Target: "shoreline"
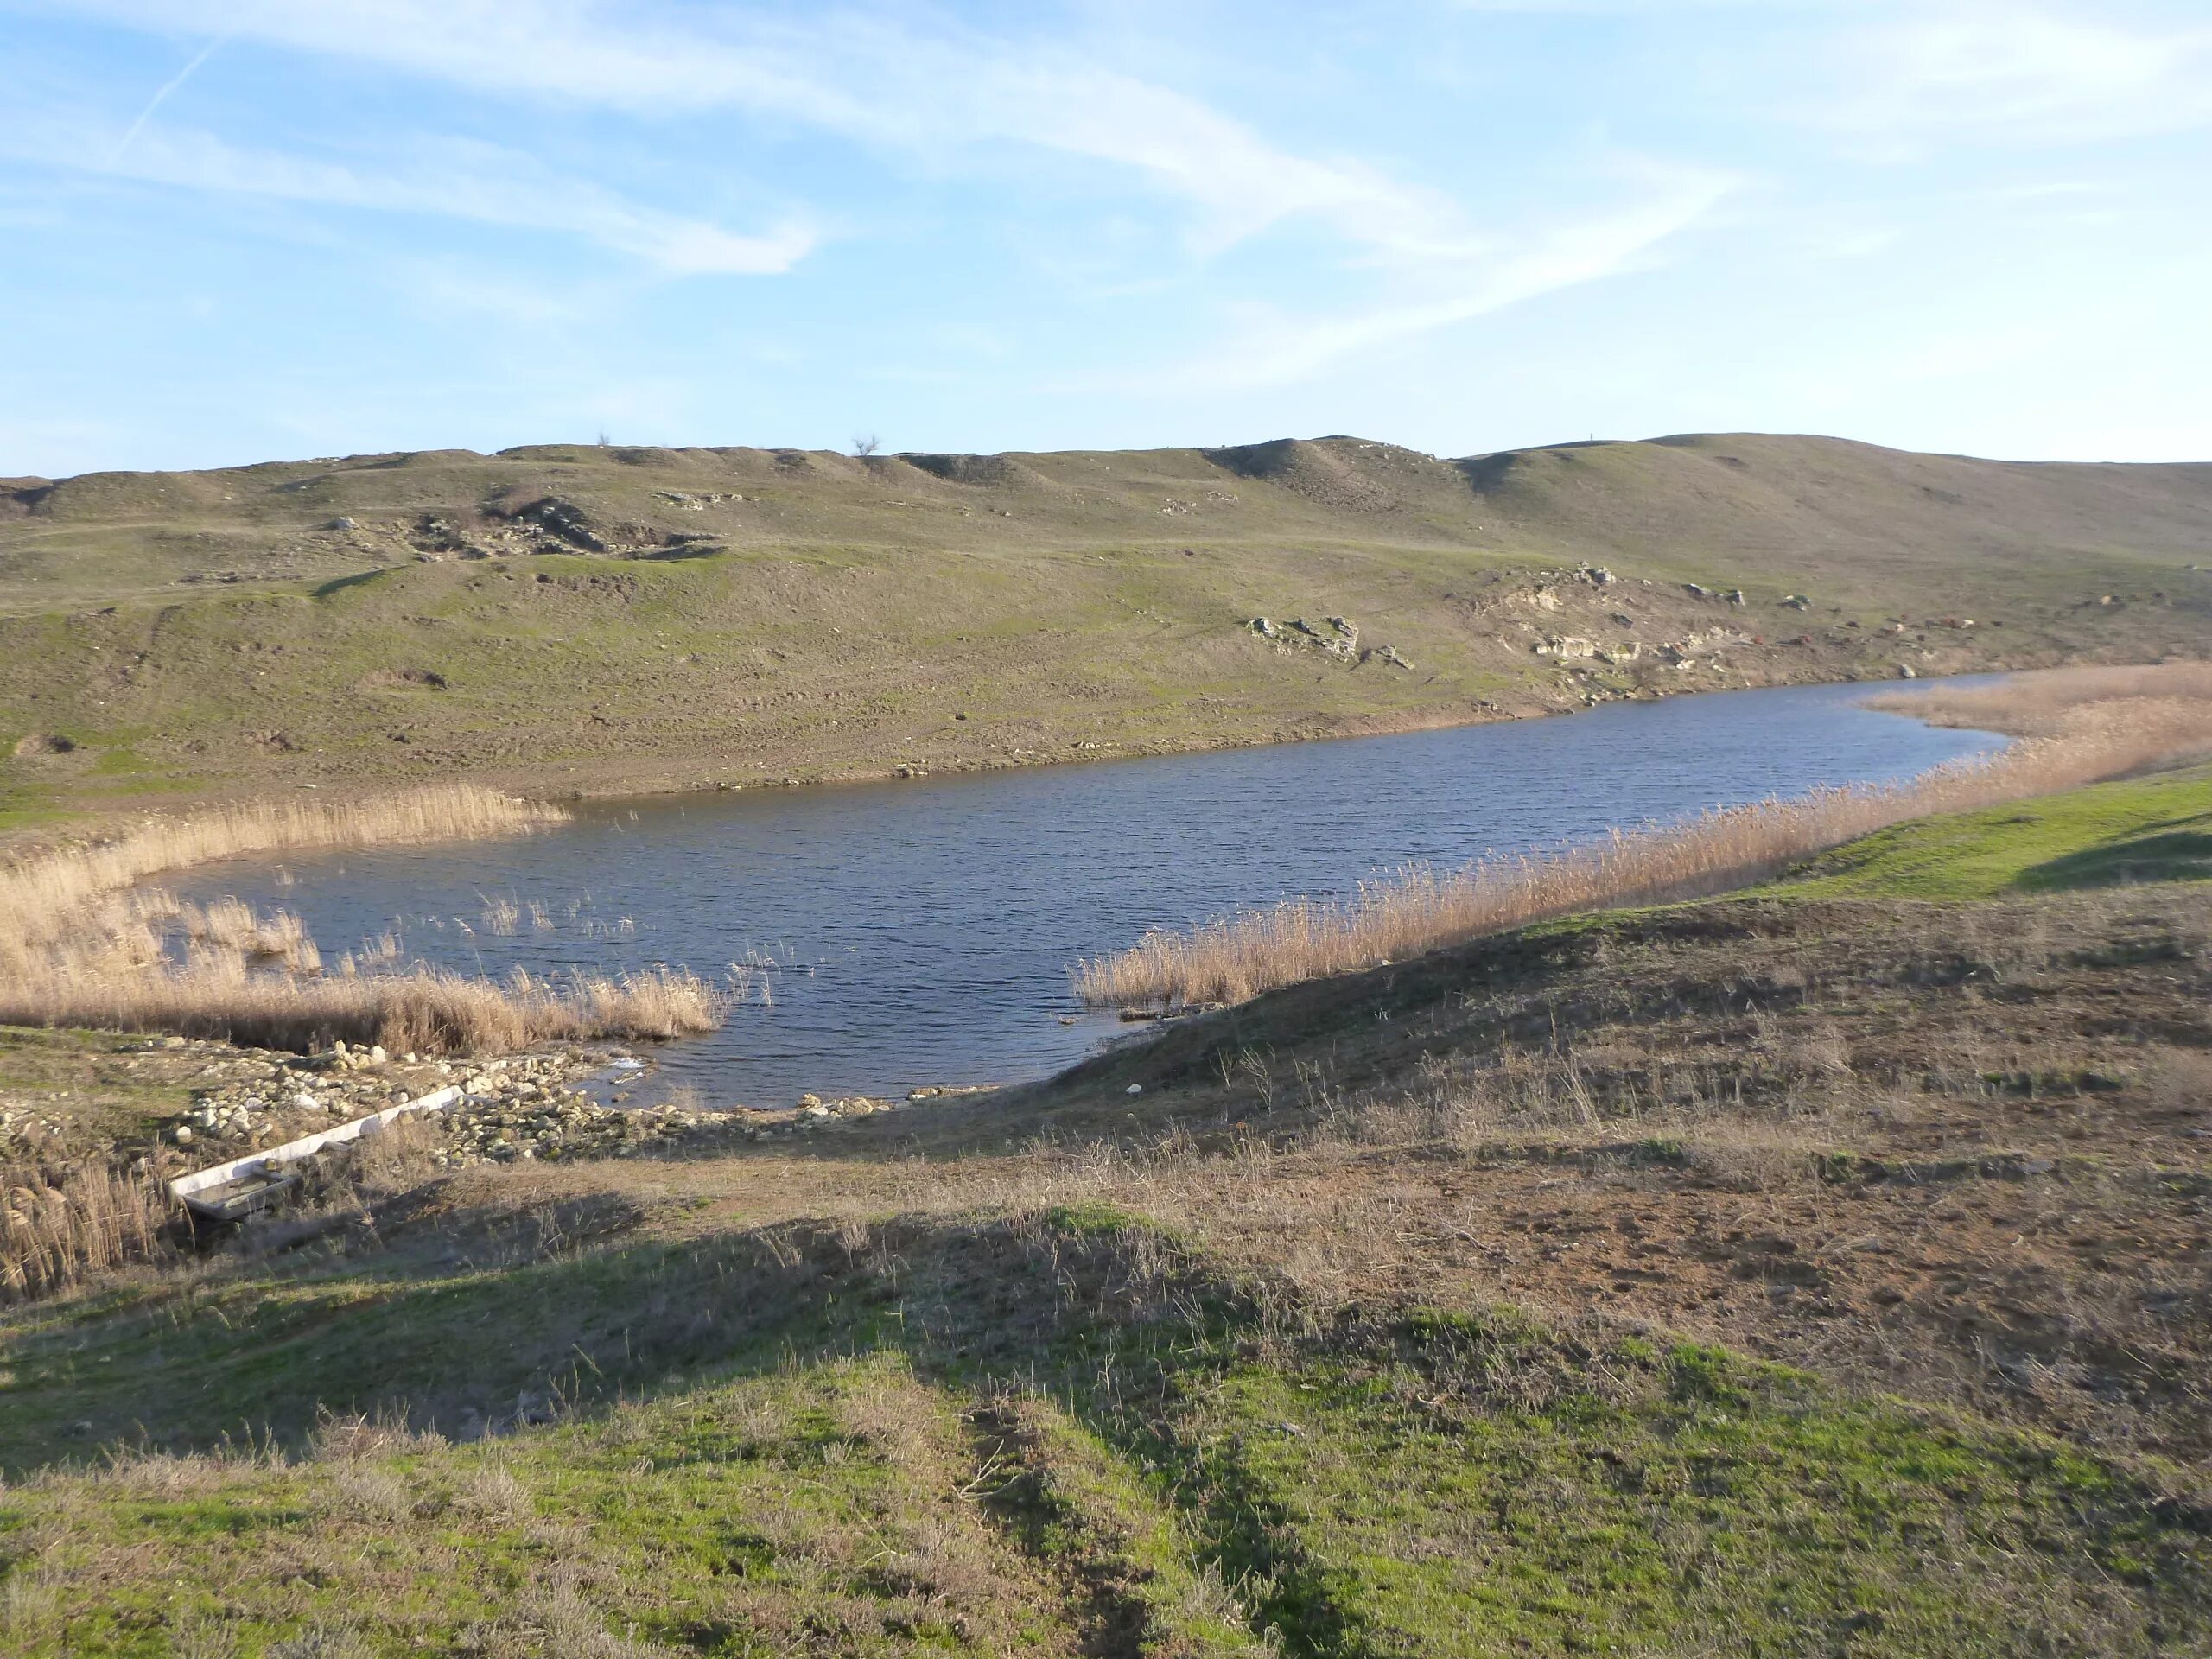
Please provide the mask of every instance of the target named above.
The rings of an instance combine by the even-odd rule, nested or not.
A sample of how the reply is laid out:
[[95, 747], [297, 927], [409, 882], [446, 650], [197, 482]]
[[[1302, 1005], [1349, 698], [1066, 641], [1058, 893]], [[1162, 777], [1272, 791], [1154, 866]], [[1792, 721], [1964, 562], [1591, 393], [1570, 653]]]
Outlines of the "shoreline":
[[1066, 766], [1100, 766], [1115, 761], [1155, 761], [1180, 754], [1214, 754], [1310, 743], [1346, 743], [1367, 736], [1406, 736], [1413, 732], [1440, 732], [1545, 719], [1566, 719], [1618, 703], [1669, 703], [1690, 696], [1724, 696], [1738, 692], [1832, 686], [1903, 686], [1969, 679], [1976, 675], [2017, 675], [2082, 666], [2142, 666], [2139, 664], [2087, 664], [2072, 659], [2029, 666], [1993, 664], [1904, 678], [1894, 674], [1745, 680], [1740, 686], [1696, 686], [1675, 692], [1625, 692], [1586, 699], [1569, 708], [1491, 708], [1472, 715], [1415, 710], [1401, 715], [1349, 715], [1332, 730], [1281, 732], [1274, 736], [1196, 736], [1187, 741], [1085, 745], [1074, 752], [1040, 752], [1017, 761], [950, 761], [936, 766], [864, 767], [732, 783], [706, 777], [661, 783], [618, 783], [550, 792], [513, 782], [514, 793], [531, 801], [653, 801], [677, 794], [741, 794], [756, 790], [825, 790], [890, 783], [921, 783], [935, 779], [984, 777], [995, 772], [1033, 772]]
[[[2075, 666], [2135, 666], [2143, 664], [2084, 664], [2075, 655], [2063, 662], [2015, 664], [2001, 660], [1906, 678], [1895, 676], [1743, 677], [1740, 683], [1585, 696], [1571, 706], [1491, 704], [1471, 712], [1446, 709], [1341, 717], [1320, 729], [1290, 729], [1248, 739], [1231, 733], [1173, 741], [1094, 741], [1068, 751], [1039, 751], [1020, 760], [952, 758], [938, 764], [893, 763], [739, 781], [696, 771], [685, 777], [652, 765], [620, 767], [606, 779], [563, 786], [549, 781], [542, 769], [480, 768], [435, 780], [441, 784], [468, 784], [510, 793], [524, 802], [551, 805], [818, 788], [848, 788], [989, 775], [994, 773], [1354, 740], [1572, 716], [1604, 706], [1796, 687], [1907, 685], [1986, 674], [2025, 673]], [[100, 846], [130, 819], [131, 827], [310, 791], [331, 804], [365, 801], [422, 787], [429, 780], [394, 778], [340, 779], [291, 778], [254, 786], [241, 781], [214, 785], [203, 792], [171, 791], [124, 798], [58, 818], [52, 825], [0, 832], [0, 870], [67, 849]]]
[[669, 797], [857, 787], [988, 776], [991, 774], [1361, 740], [1540, 720], [1567, 719], [1617, 704], [1659, 702], [1790, 688], [1898, 687], [1951, 682], [1981, 676], [2038, 672], [2074, 666], [2145, 666], [2139, 664], [2088, 664], [2071, 659], [2030, 665], [1983, 664], [1904, 678], [1895, 675], [1751, 679], [1738, 684], [1700, 686], [1675, 691], [1603, 696], [1568, 707], [1497, 708], [1465, 716], [1445, 711], [1346, 717], [1340, 728], [1287, 733], [1248, 740], [1231, 735], [1168, 742], [1103, 743], [1068, 753], [1054, 752], [1018, 760], [952, 761], [926, 767], [905, 763], [735, 782], [705, 776], [646, 782], [624, 781], [556, 790], [505, 780], [511, 775], [493, 771], [469, 779], [511, 790], [522, 798], [551, 804], [664, 799]]

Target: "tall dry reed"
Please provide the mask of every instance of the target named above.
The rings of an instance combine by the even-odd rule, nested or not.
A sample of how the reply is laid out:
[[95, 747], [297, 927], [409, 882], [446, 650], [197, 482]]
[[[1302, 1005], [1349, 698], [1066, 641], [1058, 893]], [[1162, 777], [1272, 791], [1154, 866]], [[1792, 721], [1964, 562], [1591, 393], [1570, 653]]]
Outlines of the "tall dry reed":
[[16, 953], [67, 937], [78, 925], [76, 912], [94, 900], [129, 890], [153, 876], [226, 858], [311, 848], [345, 848], [512, 834], [564, 818], [557, 807], [521, 800], [479, 785], [461, 784], [432, 786], [362, 800], [292, 799], [235, 804], [173, 818], [159, 818], [105, 841], [42, 853], [0, 870], [0, 953]]
[[591, 1038], [664, 1039], [715, 1029], [727, 1008], [727, 994], [691, 973], [657, 969], [619, 976], [582, 976], [557, 982], [518, 973], [504, 981], [469, 978], [427, 968], [391, 975], [306, 977], [189, 966], [181, 969], [152, 969], [0, 981], [0, 1024], [86, 1027], [107, 1030], [162, 1032], [271, 1048], [308, 1050], [340, 1040], [429, 1052], [495, 1052], [548, 1041]]
[[100, 1166], [51, 1167], [18, 1164], [0, 1168], [0, 1302], [28, 1300], [69, 1287], [93, 1274], [155, 1255], [172, 1207], [156, 1179]]
[[[296, 915], [280, 909], [264, 916], [234, 898], [195, 906], [137, 884], [151, 875], [226, 857], [315, 847], [346, 847], [512, 833], [562, 819], [561, 811], [462, 784], [361, 802], [282, 802], [227, 807], [194, 817], [156, 822], [100, 844], [52, 852], [0, 872], [0, 1023], [83, 1026], [208, 1037], [270, 1047], [304, 1049], [341, 1039], [424, 1052], [494, 1050], [583, 1037], [664, 1038], [714, 1029], [726, 1011], [727, 994], [685, 971], [658, 969], [616, 977], [582, 975], [558, 982], [518, 974], [499, 982], [423, 969], [376, 974], [350, 957], [339, 975], [323, 974], [321, 953]], [[371, 967], [397, 957], [396, 938], [385, 956], [365, 951]], [[183, 943], [184, 962], [169, 961], [167, 937]]]
[[1986, 685], [1935, 685], [1881, 693], [1866, 698], [1864, 706], [1905, 715], [1937, 726], [1995, 730], [2022, 737], [2063, 735], [2080, 710], [2089, 706], [2143, 701], [2212, 703], [2212, 663], [2179, 662], [2152, 665], [2075, 667], [2010, 675]]
[[1817, 852], [1913, 817], [1967, 810], [2094, 782], [2212, 752], [2212, 667], [2186, 663], [2145, 669], [2062, 671], [2012, 677], [1994, 686], [1894, 694], [1876, 700], [1883, 707], [2029, 735], [1992, 758], [1948, 765], [1903, 784], [1833, 790], [1707, 813], [1686, 822], [1544, 853], [1487, 859], [1452, 871], [1416, 866], [1362, 885], [1350, 899], [1299, 899], [1180, 931], [1153, 931], [1119, 955], [1079, 962], [1071, 972], [1077, 995], [1093, 1007], [1163, 1007], [1243, 1001], [1275, 987], [1406, 958], [1488, 933], [1590, 909], [1704, 896], [1771, 876]]

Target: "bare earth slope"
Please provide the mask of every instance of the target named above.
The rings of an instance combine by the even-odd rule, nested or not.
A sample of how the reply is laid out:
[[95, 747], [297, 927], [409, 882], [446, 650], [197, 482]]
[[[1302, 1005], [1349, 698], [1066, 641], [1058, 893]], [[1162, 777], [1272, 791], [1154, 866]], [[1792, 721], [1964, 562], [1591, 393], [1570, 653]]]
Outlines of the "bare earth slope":
[[855, 459], [821, 452], [565, 447], [363, 456], [184, 474], [0, 480], [0, 812], [30, 813], [289, 784], [471, 775], [552, 790], [734, 784], [1015, 764], [1556, 711], [1599, 699], [1745, 684], [2202, 652], [2211, 620], [2212, 466], [2023, 465], [1897, 453], [1831, 439], [1739, 435], [1565, 446], [1452, 461], [1345, 437], [1201, 450]]

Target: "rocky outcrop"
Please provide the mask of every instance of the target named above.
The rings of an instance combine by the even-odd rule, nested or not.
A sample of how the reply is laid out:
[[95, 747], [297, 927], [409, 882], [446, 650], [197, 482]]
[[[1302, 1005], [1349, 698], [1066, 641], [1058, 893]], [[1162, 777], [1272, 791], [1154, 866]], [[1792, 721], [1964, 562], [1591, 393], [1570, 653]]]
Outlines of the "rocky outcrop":
[[549, 495], [514, 511], [510, 517], [533, 523], [550, 535], [582, 550], [601, 553], [608, 551], [608, 543], [594, 531], [581, 509], [567, 499]]

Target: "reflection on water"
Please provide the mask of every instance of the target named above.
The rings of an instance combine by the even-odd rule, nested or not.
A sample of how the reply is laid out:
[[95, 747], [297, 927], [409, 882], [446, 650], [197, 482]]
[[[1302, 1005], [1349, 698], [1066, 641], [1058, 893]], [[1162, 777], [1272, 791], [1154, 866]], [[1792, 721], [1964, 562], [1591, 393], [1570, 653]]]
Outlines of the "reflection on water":
[[1073, 1004], [1065, 975], [1071, 959], [1124, 946], [1149, 925], [1174, 925], [1294, 894], [1344, 892], [1368, 874], [1416, 860], [1450, 863], [1813, 787], [1900, 777], [2001, 744], [1991, 734], [1939, 730], [1854, 706], [1869, 688], [1845, 686], [1746, 691], [1602, 708], [1572, 717], [1266, 748], [881, 785], [585, 803], [572, 824], [529, 838], [220, 865], [179, 886], [188, 899], [228, 895], [297, 909], [331, 962], [346, 949], [385, 965], [417, 959], [471, 972], [605, 970], [666, 962], [729, 980], [739, 996], [723, 1031], [662, 1051], [663, 1075], [719, 1103], [785, 1103], [798, 1091], [890, 1093], [917, 1085], [1035, 1077], [1080, 1057], [1122, 1028]]

